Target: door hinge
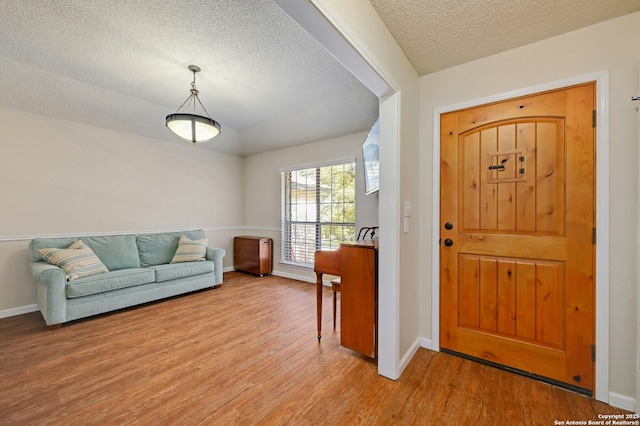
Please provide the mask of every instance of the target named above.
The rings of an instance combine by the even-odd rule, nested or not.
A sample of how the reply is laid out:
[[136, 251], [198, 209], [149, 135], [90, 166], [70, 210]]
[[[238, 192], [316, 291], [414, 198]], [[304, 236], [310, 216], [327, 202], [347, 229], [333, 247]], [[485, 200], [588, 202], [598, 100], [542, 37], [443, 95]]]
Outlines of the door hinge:
[[592, 361], [595, 362], [596, 360], [596, 349], [595, 345], [593, 345], [591, 346], [592, 352]]
[[597, 234], [595, 226], [593, 229], [592, 227], [592, 244], [596, 244], [596, 236]]
[[593, 110], [592, 113], [592, 127], [596, 128], [597, 118], [597, 114], [596, 110]]

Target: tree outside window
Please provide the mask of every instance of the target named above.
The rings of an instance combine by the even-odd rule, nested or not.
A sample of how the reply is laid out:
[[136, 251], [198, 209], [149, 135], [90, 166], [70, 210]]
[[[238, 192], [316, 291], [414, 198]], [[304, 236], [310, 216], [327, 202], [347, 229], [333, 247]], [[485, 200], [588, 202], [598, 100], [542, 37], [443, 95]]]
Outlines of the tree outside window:
[[355, 162], [344, 163], [282, 172], [282, 188], [283, 192], [282, 203], [282, 260], [301, 265], [313, 265], [315, 250], [333, 250], [338, 248], [341, 242], [355, 241]]

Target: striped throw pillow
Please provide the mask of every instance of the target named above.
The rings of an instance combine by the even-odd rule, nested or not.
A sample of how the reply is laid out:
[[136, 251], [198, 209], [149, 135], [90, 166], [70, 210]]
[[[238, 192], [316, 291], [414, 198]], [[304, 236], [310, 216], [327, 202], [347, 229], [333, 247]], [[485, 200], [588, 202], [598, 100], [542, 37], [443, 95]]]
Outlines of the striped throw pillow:
[[183, 235], [179, 240], [178, 247], [170, 263], [175, 263], [197, 261], [204, 261], [206, 256], [206, 251], [208, 243], [208, 239], [207, 238], [196, 240], [192, 240]]
[[91, 249], [82, 240], [78, 240], [66, 249], [50, 248], [40, 249], [39, 252], [48, 263], [62, 268], [66, 276], [69, 281], [89, 276], [108, 272], [107, 268]]

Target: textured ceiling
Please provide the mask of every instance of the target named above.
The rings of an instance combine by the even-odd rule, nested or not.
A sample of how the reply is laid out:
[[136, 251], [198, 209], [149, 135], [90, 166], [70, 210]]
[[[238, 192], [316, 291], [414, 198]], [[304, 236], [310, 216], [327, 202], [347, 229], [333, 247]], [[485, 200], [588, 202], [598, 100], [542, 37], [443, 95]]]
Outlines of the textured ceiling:
[[[222, 124], [222, 134], [200, 148], [243, 155], [249, 155], [368, 130], [378, 115], [378, 99], [271, 0], [191, 0], [187, 2], [156, 0], [0, 0], [0, 106], [177, 143], [183, 143], [165, 128], [164, 116], [176, 111], [189, 92], [192, 76], [186, 67], [192, 63], [203, 68], [196, 78], [201, 98], [210, 115]], [[639, 0], [370, 0], [421, 76], [429, 73], [639, 10]]]
[[269, 0], [193, 0], [186, 2], [159, 0], [2, 0], [0, 20], [0, 106], [170, 141], [179, 141], [164, 125], [165, 115], [176, 111], [189, 93], [192, 75], [187, 66], [194, 63], [203, 69], [196, 77], [200, 98], [211, 116], [222, 124], [222, 135], [201, 146], [225, 152], [247, 155], [368, 130], [377, 117], [378, 99], [286, 14]]
[[408, 0], [369, 0], [380, 16], [419, 74], [424, 75], [497, 53], [525, 45], [640, 10], [640, 0]]

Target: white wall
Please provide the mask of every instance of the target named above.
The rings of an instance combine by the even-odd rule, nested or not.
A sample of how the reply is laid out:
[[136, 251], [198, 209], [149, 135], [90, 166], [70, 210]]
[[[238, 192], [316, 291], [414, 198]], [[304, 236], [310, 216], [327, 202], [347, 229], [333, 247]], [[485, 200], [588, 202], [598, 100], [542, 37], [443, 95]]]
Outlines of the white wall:
[[[28, 271], [28, 244], [33, 237], [148, 232], [203, 228], [212, 245], [227, 249], [224, 268], [233, 269], [233, 238], [238, 235], [257, 234], [274, 238], [275, 270], [284, 275], [311, 281], [315, 280], [312, 270], [280, 266], [280, 167], [348, 157], [357, 158], [356, 171], [357, 204], [356, 227], [377, 225], [378, 194], [364, 195], [361, 148], [367, 132], [245, 158], [219, 153], [202, 146], [166, 142], [4, 108], [0, 108], [0, 183], [0, 317], [32, 311], [36, 302], [34, 281]], [[24, 129], [29, 129], [26, 139]]]
[[[160, 141], [104, 129], [7, 109], [0, 108], [0, 299], [0, 316], [14, 314], [36, 303], [34, 282], [28, 271], [28, 243], [33, 237], [48, 236], [147, 232], [204, 228], [212, 244], [230, 250], [233, 232], [242, 226], [243, 160], [236, 156], [217, 153], [204, 147]], [[225, 267], [232, 266], [232, 256], [226, 255]]]
[[[421, 219], [424, 236], [420, 251], [423, 259], [432, 258], [430, 241], [438, 235], [431, 235], [432, 211], [432, 171], [433, 109], [605, 70], [610, 71], [610, 239], [611, 255], [609, 283], [610, 287], [610, 394], [620, 401], [635, 399], [637, 291], [638, 281], [638, 177], [638, 109], [630, 100], [630, 96], [640, 94], [638, 83], [638, 62], [640, 58], [640, 12], [616, 19], [429, 75], [421, 77], [421, 138], [420, 169]], [[420, 266], [422, 288], [420, 325], [421, 335], [431, 337], [431, 284], [432, 265], [424, 261]]]
[[362, 144], [367, 136], [367, 132], [352, 135], [246, 157], [244, 163], [244, 179], [245, 183], [244, 208], [245, 230], [252, 235], [272, 238], [274, 243], [274, 273], [284, 276], [315, 282], [315, 275], [311, 269], [290, 266], [279, 263], [281, 259], [281, 197], [280, 168], [347, 158], [356, 158], [356, 230], [363, 226], [378, 226], [378, 194], [365, 195], [364, 190], [364, 172], [362, 168]]
[[[393, 379], [398, 377], [420, 344], [420, 311], [421, 283], [419, 279], [419, 267], [426, 258], [419, 251], [419, 241], [424, 237], [419, 220], [420, 202], [419, 172], [420, 168], [419, 141], [419, 77], [368, 0], [311, 0], [315, 6], [362, 56], [371, 67], [392, 89], [380, 99], [380, 160], [381, 180], [379, 218], [380, 225], [379, 274], [379, 353], [378, 370], [380, 374]], [[409, 224], [409, 231], [405, 233], [403, 225], [404, 201], [412, 202], [412, 217]]]

